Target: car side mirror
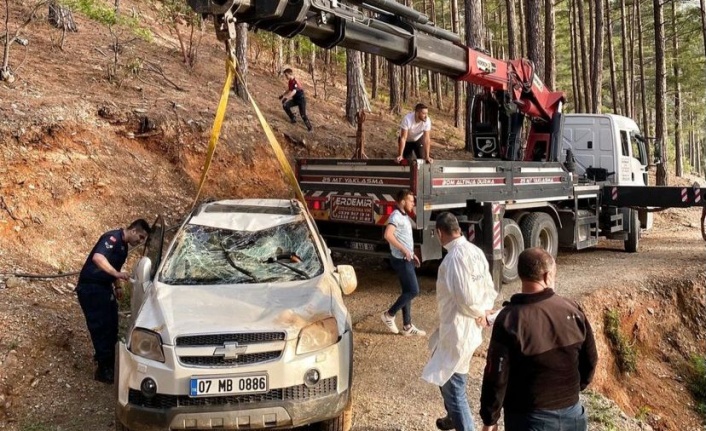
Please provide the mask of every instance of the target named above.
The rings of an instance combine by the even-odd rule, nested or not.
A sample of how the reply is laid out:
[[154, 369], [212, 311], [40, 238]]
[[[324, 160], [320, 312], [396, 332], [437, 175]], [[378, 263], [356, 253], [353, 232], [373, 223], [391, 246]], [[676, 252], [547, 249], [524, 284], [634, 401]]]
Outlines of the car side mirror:
[[357, 279], [355, 271], [352, 265], [338, 265], [336, 268], [336, 273], [334, 274], [341, 289], [344, 295], [349, 295], [354, 292], [357, 286]]
[[133, 276], [134, 280], [133, 285], [133, 293], [136, 289], [140, 289], [143, 293], [145, 291], [146, 287], [151, 281], [151, 274], [152, 264], [151, 260], [147, 257], [143, 256], [138, 262], [133, 271]]

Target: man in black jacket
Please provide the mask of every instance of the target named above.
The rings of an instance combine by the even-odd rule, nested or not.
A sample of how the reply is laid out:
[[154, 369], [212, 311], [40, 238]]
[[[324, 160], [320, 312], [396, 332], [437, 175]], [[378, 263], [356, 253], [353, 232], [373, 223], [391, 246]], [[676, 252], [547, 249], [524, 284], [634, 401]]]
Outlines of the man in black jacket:
[[560, 430], [567, 431], [587, 431], [587, 419], [585, 410], [579, 400], [579, 394], [592, 380], [598, 358], [592, 329], [585, 315], [577, 303], [559, 296], [553, 290], [556, 271], [556, 265], [551, 255], [541, 248], [530, 248], [519, 255], [518, 270], [522, 283], [522, 293], [513, 295], [495, 320], [489, 348], [482, 386], [480, 415], [485, 425], [483, 431], [496, 431], [501, 409], [504, 408], [505, 430], [510, 431]]

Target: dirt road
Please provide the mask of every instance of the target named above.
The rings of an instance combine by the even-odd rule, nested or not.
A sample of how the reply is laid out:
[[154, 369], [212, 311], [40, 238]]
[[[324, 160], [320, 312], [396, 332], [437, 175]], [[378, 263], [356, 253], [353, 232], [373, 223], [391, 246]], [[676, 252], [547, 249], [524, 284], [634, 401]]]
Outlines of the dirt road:
[[[113, 425], [113, 388], [91, 380], [90, 345], [80, 309], [65, 280], [10, 283], [0, 290], [0, 386], [0, 428], [11, 430], [110, 430]], [[355, 333], [354, 431], [433, 430], [435, 419], [444, 413], [438, 389], [418, 378], [428, 356], [425, 338], [409, 338], [386, 333], [378, 316], [396, 297], [399, 289], [394, 275], [380, 260], [341, 257], [339, 263], [351, 262], [358, 268], [359, 288], [346, 302], [352, 315]], [[607, 297], [623, 288], [637, 288], [651, 279], [668, 277], [690, 279], [690, 274], [703, 271], [705, 260], [704, 245], [694, 224], [699, 215], [681, 210], [663, 216], [654, 231], [644, 234], [640, 254], [627, 254], [619, 247], [607, 243], [594, 250], [564, 253], [559, 256], [558, 290], [563, 294], [582, 300], [589, 292], [602, 291]], [[431, 331], [437, 322], [433, 276], [421, 276], [421, 296], [414, 302], [413, 317], [417, 326]], [[592, 429], [639, 429], [616, 411], [597, 411], [597, 406], [592, 413]], [[472, 362], [469, 396], [477, 412], [484, 346]], [[686, 430], [696, 421], [695, 414], [673, 419], [682, 420]], [[590, 397], [591, 406], [607, 404], [599, 397]], [[503, 297], [517, 289], [518, 285], [508, 285], [503, 290]], [[601, 322], [595, 322], [596, 332], [600, 332]]]

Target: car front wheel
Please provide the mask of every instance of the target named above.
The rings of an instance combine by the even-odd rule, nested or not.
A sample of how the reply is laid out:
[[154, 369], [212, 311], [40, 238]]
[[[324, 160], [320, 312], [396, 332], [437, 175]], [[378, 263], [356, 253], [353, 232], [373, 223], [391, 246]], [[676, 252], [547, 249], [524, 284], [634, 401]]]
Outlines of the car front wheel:
[[348, 404], [338, 417], [319, 423], [316, 429], [320, 431], [350, 431], [352, 427], [352, 418], [353, 416], [352, 401], [349, 400]]

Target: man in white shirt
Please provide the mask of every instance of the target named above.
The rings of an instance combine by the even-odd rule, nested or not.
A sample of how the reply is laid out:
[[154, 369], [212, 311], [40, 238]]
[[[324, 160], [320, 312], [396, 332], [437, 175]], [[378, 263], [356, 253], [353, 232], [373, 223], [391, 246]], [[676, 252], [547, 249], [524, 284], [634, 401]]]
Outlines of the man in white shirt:
[[395, 160], [399, 163], [404, 159], [410, 159], [413, 153], [417, 159], [422, 158], [422, 153], [424, 154], [424, 158], [427, 163], [432, 163], [433, 159], [430, 156], [430, 141], [431, 121], [428, 115], [428, 107], [421, 103], [415, 105], [415, 110], [404, 117], [400, 125], [400, 130], [398, 144], [398, 155]]
[[482, 328], [487, 325], [486, 315], [492, 308], [497, 295], [484, 253], [462, 235], [458, 221], [453, 214], [446, 212], [439, 215], [436, 220], [436, 232], [441, 245], [448, 251], [439, 268], [436, 286], [439, 320], [439, 328], [430, 336], [429, 347], [432, 353], [429, 361], [423, 370], [422, 379], [440, 387], [447, 416], [437, 420], [437, 427], [441, 429], [455, 429], [459, 431], [470, 431], [474, 429], [473, 418], [466, 394], [466, 385], [471, 359], [475, 350], [482, 342]]

